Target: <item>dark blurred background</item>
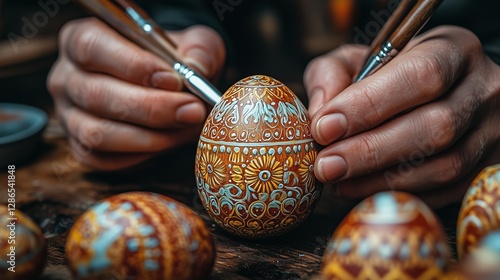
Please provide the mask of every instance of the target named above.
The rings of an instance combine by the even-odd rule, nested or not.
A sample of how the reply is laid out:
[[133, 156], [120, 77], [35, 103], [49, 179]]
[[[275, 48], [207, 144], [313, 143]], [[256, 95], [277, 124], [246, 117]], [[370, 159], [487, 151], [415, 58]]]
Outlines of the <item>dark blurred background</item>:
[[[206, 11], [222, 29], [228, 44], [229, 64], [218, 86], [222, 92], [239, 79], [252, 74], [265, 74], [280, 80], [288, 86], [307, 104], [302, 83], [302, 76], [308, 62], [313, 58], [331, 50], [343, 43], [354, 42], [368, 45], [399, 0], [253, 0], [208, 0], [204, 2]], [[0, 102], [8, 101], [38, 105], [50, 108], [51, 102], [45, 83], [48, 72], [57, 57], [57, 34], [62, 25], [69, 20], [87, 15], [79, 6], [75, 6], [70, 0], [41, 0], [37, 1], [15, 0], [0, 0]], [[500, 27], [494, 7], [500, 6], [496, 1], [484, 0], [450, 0], [444, 2], [428, 26], [444, 23], [461, 24], [470, 28], [486, 40], [497, 40], [490, 45], [499, 47], [498, 35]], [[162, 1], [144, 0], [145, 6], [161, 5]], [[57, 12], [47, 10], [48, 3], [57, 4]], [[154, 7], [149, 13], [162, 15]], [[193, 0], [176, 0], [180, 3], [186, 3]], [[485, 26], [487, 19], [492, 23]]]
[[[230, 40], [230, 63], [218, 87], [223, 91], [239, 79], [252, 74], [265, 74], [281, 80], [293, 90], [305, 101], [304, 91], [302, 85], [302, 75], [308, 61], [312, 58], [334, 48], [343, 42], [349, 41], [350, 34], [357, 21], [352, 15], [356, 6], [362, 6], [366, 9], [384, 8], [385, 1], [324, 0], [316, 1], [303, 0], [295, 1], [228, 1], [222, 0], [226, 5], [237, 4], [222, 12], [216, 8], [216, 1], [209, 1], [207, 5], [212, 7], [212, 17], [217, 18]], [[88, 16], [80, 7], [67, 0], [18, 1], [0, 0], [0, 102], [17, 102], [51, 108], [51, 101], [46, 89], [46, 78], [51, 66], [57, 58], [57, 34], [63, 24], [71, 19]], [[43, 7], [50, 2], [58, 4], [56, 12], [50, 12]]]

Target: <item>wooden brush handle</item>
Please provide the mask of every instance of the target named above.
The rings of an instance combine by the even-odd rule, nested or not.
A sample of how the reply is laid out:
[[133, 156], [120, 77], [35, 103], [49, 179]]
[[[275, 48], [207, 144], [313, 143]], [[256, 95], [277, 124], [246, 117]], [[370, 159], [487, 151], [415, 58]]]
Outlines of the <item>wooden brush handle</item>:
[[419, 0], [402, 22], [394, 32], [388, 40], [392, 45], [395, 50], [401, 51], [404, 47], [415, 35], [424, 25], [438, 6], [444, 1], [442, 0]]
[[403, 0], [389, 18], [372, 42], [370, 46], [371, 48], [370, 55], [375, 55], [379, 47], [387, 41], [389, 37], [403, 20], [413, 6], [416, 4], [417, 0]]

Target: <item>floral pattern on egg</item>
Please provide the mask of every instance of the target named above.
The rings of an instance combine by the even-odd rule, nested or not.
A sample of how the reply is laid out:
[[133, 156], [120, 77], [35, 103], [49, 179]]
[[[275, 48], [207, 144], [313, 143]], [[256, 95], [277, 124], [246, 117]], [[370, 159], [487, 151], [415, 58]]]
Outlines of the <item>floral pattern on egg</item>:
[[401, 192], [382, 192], [365, 199], [348, 214], [338, 227], [327, 245], [323, 260], [323, 264], [321, 273], [324, 279], [441, 279], [449, 264], [450, 254], [443, 230], [435, 216], [425, 204], [415, 197], [409, 194]]
[[209, 275], [212, 268], [215, 256], [215, 250], [213, 237], [201, 218], [194, 212], [186, 206], [168, 197], [158, 194], [143, 192], [131, 192], [113, 196], [97, 203], [78, 218], [68, 234], [66, 245], [66, 253], [69, 267], [75, 279], [121, 279], [130, 278], [154, 280], [180, 279], [203, 279]]
[[457, 232], [457, 249], [459, 257], [462, 258], [476, 248], [482, 237], [494, 230], [500, 229], [500, 164], [487, 167], [480, 172], [471, 184], [463, 200], [458, 219]]
[[310, 119], [306, 109], [293, 92], [280, 82], [267, 76], [255, 75], [241, 80], [226, 91], [221, 100], [212, 110], [205, 123], [199, 140], [195, 163], [195, 172], [198, 190], [202, 203], [215, 222], [231, 233], [244, 237], [253, 238], [275, 236], [289, 231], [305, 220], [312, 211], [321, 193], [321, 189], [314, 175], [314, 163], [318, 150], [310, 131]]

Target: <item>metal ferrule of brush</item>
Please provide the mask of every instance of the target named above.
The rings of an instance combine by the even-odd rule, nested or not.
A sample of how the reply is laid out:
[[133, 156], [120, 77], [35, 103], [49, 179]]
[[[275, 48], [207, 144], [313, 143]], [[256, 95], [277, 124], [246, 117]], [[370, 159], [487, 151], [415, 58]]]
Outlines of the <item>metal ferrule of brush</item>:
[[355, 81], [355, 83], [374, 73], [385, 64], [389, 62], [398, 52], [392, 45], [389, 41], [386, 41], [381, 47], [380, 51], [376, 55], [372, 55], [367, 62], [359, 74]]
[[185, 84], [190, 91], [209, 104], [214, 105], [218, 103], [222, 99], [220, 92], [203, 77], [192, 69], [187, 66], [180, 63], [175, 63], [173, 69], [184, 77]]

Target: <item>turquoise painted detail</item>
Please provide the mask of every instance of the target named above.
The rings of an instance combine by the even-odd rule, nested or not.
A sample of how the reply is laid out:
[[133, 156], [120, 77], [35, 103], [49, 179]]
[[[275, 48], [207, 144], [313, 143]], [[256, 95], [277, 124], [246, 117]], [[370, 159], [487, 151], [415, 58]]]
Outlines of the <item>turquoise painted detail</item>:
[[131, 239], [127, 241], [127, 246], [128, 250], [132, 252], [136, 252], [138, 249], [139, 245], [137, 239], [133, 238], [135, 239]]
[[159, 265], [157, 261], [149, 259], [148, 259], [144, 261], [144, 265], [147, 270], [157, 270], [159, 269]]
[[197, 240], [193, 240], [190, 245], [190, 249], [191, 251], [195, 251], [197, 250], [199, 246], [199, 242]]
[[109, 249], [118, 238], [122, 235], [124, 228], [123, 226], [116, 224], [110, 223], [109, 218], [120, 215], [115, 215], [116, 211], [110, 213], [106, 213], [110, 206], [110, 202], [102, 202], [91, 208], [91, 210], [97, 218], [97, 222], [102, 228], [106, 229], [101, 235], [97, 236], [89, 246], [94, 254], [89, 263], [82, 263], [77, 267], [80, 276], [85, 277], [89, 275], [90, 273], [101, 272], [110, 267], [112, 263], [110, 259], [108, 259], [107, 254]]
[[143, 225], [138, 229], [140, 233], [140, 234], [144, 236], [148, 236], [154, 233], [155, 232], [155, 228], [153, 226], [149, 225]]
[[487, 235], [481, 240], [480, 245], [482, 248], [486, 248], [490, 251], [494, 252], [496, 254], [500, 257], [500, 231], [493, 231]]
[[429, 257], [430, 252], [430, 248], [429, 247], [426, 243], [422, 243], [419, 250], [419, 253], [422, 258], [426, 258]]
[[159, 240], [156, 238], [147, 238], [144, 242], [145, 247], [150, 248], [154, 248], [159, 246]]
[[128, 211], [126, 210], [131, 210], [132, 208], [132, 204], [128, 202], [124, 202], [120, 207], [122, 209]]
[[345, 238], [341, 240], [341, 243], [340, 241], [337, 251], [338, 249], [339, 254], [343, 255], [348, 253], [351, 249], [352, 241], [347, 238]]
[[392, 250], [391, 244], [381, 244], [378, 249], [379, 251], [380, 256], [381, 256], [386, 259], [387, 259], [391, 258], [394, 253], [393, 248]]
[[394, 214], [398, 213], [398, 204], [395, 199], [393, 194], [392, 194], [388, 192], [381, 192], [383, 193], [379, 193], [374, 196], [374, 203], [375, 209], [377, 213], [390, 214]]
[[362, 239], [358, 245], [358, 248], [357, 253], [362, 257], [366, 257], [370, 254], [371, 250], [370, 244], [369, 241], [370, 240], [364, 239], [363, 240]]
[[401, 248], [399, 254], [401, 259], [406, 260], [410, 257], [410, 249], [408, 244], [406, 243], [404, 243]]

